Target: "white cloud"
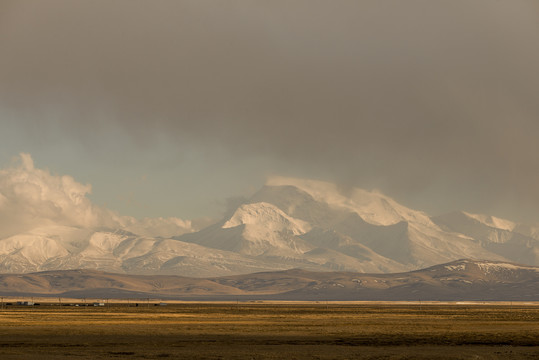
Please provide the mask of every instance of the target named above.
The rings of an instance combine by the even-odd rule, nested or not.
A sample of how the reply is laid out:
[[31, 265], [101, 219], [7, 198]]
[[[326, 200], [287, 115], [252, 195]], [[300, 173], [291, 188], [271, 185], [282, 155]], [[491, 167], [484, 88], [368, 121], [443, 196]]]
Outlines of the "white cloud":
[[172, 217], [170, 218], [145, 218], [138, 220], [132, 217], [122, 217], [123, 228], [129, 231], [143, 236], [154, 237], [160, 236], [161, 237], [170, 237], [179, 235], [183, 233], [188, 232], [192, 229], [192, 225], [191, 221]]
[[29, 231], [43, 226], [58, 225], [86, 228], [102, 227], [113, 228], [121, 228], [145, 236], [172, 236], [191, 231], [191, 222], [175, 218], [163, 218], [138, 220], [131, 217], [121, 216], [110, 210], [94, 205], [87, 196], [91, 191], [91, 185], [78, 183], [72, 176], [51, 174], [48, 170], [35, 168], [31, 155], [22, 153], [15, 165], [0, 170], [0, 238]]

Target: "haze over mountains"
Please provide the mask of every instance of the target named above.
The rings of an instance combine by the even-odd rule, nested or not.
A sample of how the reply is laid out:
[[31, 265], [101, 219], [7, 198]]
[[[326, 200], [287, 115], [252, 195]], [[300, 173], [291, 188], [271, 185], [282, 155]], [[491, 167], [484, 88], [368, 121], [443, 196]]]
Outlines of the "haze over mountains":
[[[512, 262], [538, 266], [539, 262], [539, 228], [488, 216], [458, 212], [434, 217], [402, 205], [385, 195], [356, 188], [343, 193], [336, 185], [319, 181], [274, 177], [266, 185], [231, 211], [220, 222], [197, 230], [191, 222], [178, 219], [136, 219], [124, 217], [92, 205], [86, 197], [87, 188], [68, 177], [59, 177], [33, 167], [32, 158], [23, 158], [23, 165], [13, 173], [2, 172], [0, 207], [4, 224], [0, 244], [0, 273], [23, 273], [48, 270], [88, 269], [131, 274], [169, 274], [199, 277], [208, 277], [298, 268], [314, 271], [343, 271], [381, 273], [409, 271], [464, 258]], [[18, 217], [28, 220], [17, 221]]]

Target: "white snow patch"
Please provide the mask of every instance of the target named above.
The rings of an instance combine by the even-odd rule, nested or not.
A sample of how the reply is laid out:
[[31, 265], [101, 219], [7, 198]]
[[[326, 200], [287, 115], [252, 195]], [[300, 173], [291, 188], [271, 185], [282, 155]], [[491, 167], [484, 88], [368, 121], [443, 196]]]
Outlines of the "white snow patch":
[[506, 263], [479, 262], [476, 262], [477, 266], [483, 271], [488, 274], [489, 273], [502, 271], [515, 270], [531, 270], [539, 272], [539, 268], [530, 266], [523, 266]]
[[464, 264], [460, 264], [458, 265], [448, 265], [444, 266], [444, 268], [450, 271], [462, 271], [466, 269], [466, 265]]
[[512, 231], [516, 228], [516, 223], [509, 220], [503, 219], [488, 215], [479, 214], [475, 214], [463, 212], [467, 216], [480, 222], [488, 226], [503, 230]]

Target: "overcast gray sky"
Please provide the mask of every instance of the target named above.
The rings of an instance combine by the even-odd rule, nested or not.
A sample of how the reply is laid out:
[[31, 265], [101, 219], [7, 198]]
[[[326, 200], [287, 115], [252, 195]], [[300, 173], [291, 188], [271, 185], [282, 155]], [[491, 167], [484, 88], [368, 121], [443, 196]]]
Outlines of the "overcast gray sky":
[[458, 209], [487, 213], [518, 220], [539, 221], [539, 2], [534, 0], [282, 1], [152, 1], [0, 0], [0, 161], [4, 167], [20, 152], [30, 153], [39, 167], [74, 176], [78, 182], [93, 184], [92, 199], [124, 214], [136, 216], [176, 216], [187, 218], [218, 215], [226, 197], [246, 194], [262, 185], [266, 176], [274, 174], [321, 179], [369, 189], [377, 188], [407, 205], [435, 214]]

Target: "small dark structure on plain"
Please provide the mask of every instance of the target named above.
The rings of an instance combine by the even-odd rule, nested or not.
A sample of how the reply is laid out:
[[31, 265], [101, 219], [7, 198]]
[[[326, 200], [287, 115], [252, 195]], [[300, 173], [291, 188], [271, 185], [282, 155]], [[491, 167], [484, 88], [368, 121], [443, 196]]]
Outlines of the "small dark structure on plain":
[[34, 306], [34, 302], [32, 301], [19, 301], [18, 300], [17, 305], [22, 306]]

